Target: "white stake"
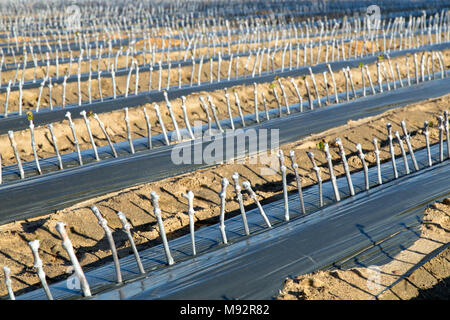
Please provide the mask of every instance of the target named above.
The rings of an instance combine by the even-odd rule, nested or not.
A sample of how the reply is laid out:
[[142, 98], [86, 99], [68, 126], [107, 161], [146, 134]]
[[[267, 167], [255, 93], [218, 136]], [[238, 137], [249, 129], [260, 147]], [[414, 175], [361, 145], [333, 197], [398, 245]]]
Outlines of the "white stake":
[[424, 124], [424, 129], [423, 133], [425, 137], [426, 146], [427, 152], [428, 166], [431, 167], [432, 165], [432, 161], [430, 148], [429, 137], [429, 125], [428, 121], [425, 121]]
[[355, 97], [356, 99], [356, 93], [352, 77], [351, 71], [349, 67], [347, 67], [347, 74], [348, 74], [351, 86], [354, 99]]
[[199, 99], [201, 103], [201, 105], [206, 115], [208, 123], [208, 135], [212, 135], [212, 123], [210, 115], [208, 108], [208, 106], [205, 101], [203, 97], [201, 96], [200, 95]]
[[419, 169], [414, 153], [414, 151], [411, 145], [410, 138], [409, 134], [407, 130], [405, 121], [403, 119], [401, 122], [401, 126], [403, 131], [410, 155], [413, 162], [414, 167], [417, 172]]
[[229, 59], [229, 63], [227, 76], [227, 80], [229, 81], [231, 76], [231, 72], [233, 59], [233, 55], [232, 53]]
[[66, 87], [67, 83], [68, 75], [64, 75], [63, 85], [62, 102], [62, 108], [64, 109], [66, 105]]
[[336, 104], [337, 103], [339, 103], [338, 95], [337, 90], [337, 88], [334, 76], [333, 70], [331, 68], [330, 64], [327, 64], [327, 67], [332, 79], [335, 95]]
[[215, 120], [217, 126], [219, 130], [219, 131], [223, 133], [224, 131], [221, 126], [217, 115], [216, 108], [214, 104], [210, 95], [208, 95], [207, 98], [210, 105], [211, 111], [212, 109], [213, 116]]
[[389, 123], [386, 124], [386, 125], [388, 133], [389, 146], [390, 150], [391, 158], [394, 174], [395, 179], [399, 178], [398, 177], [398, 174], [396, 166], [395, 154], [393, 144], [392, 125]]
[[210, 57], [210, 71], [209, 69], [210, 73], [209, 71], [210, 77], [210, 83], [213, 83], [213, 59], [214, 58]]
[[111, 72], [113, 85], [113, 98], [116, 99], [116, 87], [115, 72], [112, 65], [111, 66], [111, 70], [112, 68]]
[[270, 228], [272, 227], [269, 220], [266, 215], [263, 209], [263, 208], [258, 200], [256, 193], [252, 190], [250, 183], [251, 182], [245, 181], [242, 184], [243, 187], [249, 192], [251, 197], [256, 204], [259, 210], [259, 211], [263, 218], [267, 226]]
[[192, 191], [188, 191], [187, 194], [182, 193], [182, 196], [186, 198], [188, 201], [188, 209], [189, 225], [190, 229], [191, 243], [194, 257], [196, 255], [195, 234], [195, 230], [194, 219], [195, 213], [194, 209], [193, 204], [194, 195]]
[[129, 90], [129, 86], [132, 72], [134, 68], [134, 63], [132, 63], [127, 76], [126, 83], [125, 97], [128, 97]]
[[[8, 116], [8, 109], [9, 97], [11, 89], [12, 81], [10, 80], [8, 84], [7, 91], [7, 93], [4, 108], [4, 117], [7, 118]], [[39, 99], [38, 101], [38, 107], [39, 105]]]
[[31, 142], [33, 153], [35, 159], [36, 165], [37, 170], [39, 174], [42, 174], [41, 167], [40, 169], [39, 159], [37, 153], [35, 140], [34, 131], [34, 127], [33, 120], [29, 120], [30, 124], [29, 125], [31, 138]]
[[375, 150], [374, 149], [375, 156], [376, 154], [377, 172], [377, 176], [379, 185], [380, 185], [382, 184], [382, 180], [380, 162], [380, 152], [378, 148], [378, 143], [376, 138], [373, 138], [373, 142]]
[[338, 145], [339, 151], [340, 156], [343, 163], [344, 169], [346, 176], [347, 181], [351, 197], [352, 196], [356, 195], [355, 194], [350, 172], [348, 164], [346, 157], [345, 151], [343, 147], [342, 142], [340, 138], [336, 138], [336, 144]]
[[200, 61], [197, 77], [197, 85], [200, 86], [201, 84], [201, 72], [203, 64], [203, 60], [204, 58], [202, 54]]
[[258, 108], [257, 87], [256, 83], [252, 84], [254, 85], [254, 102], [255, 118], [256, 122], [259, 123], [259, 115]]
[[295, 90], [297, 97], [299, 101], [299, 108], [300, 112], [303, 112], [303, 104], [302, 97], [300, 93], [297, 85], [293, 78], [291, 78], [290, 81], [292, 84]]
[[230, 102], [229, 97], [228, 90], [226, 87], [224, 90], [225, 92], [224, 97], [225, 95], [227, 105], [227, 109], [230, 121], [231, 128], [234, 132], [235, 128], [234, 123], [231, 110]]
[[145, 271], [143, 266], [138, 252], [134, 241], [130, 230], [130, 225], [127, 220], [125, 214], [119, 211], [117, 214], [122, 224], [122, 228], [125, 233], [126, 233], [132, 249], [138, 266], [139, 270], [141, 274], [145, 274]]
[[124, 119], [126, 123], [127, 132], [128, 142], [129, 140], [130, 150], [133, 155], [135, 152], [133, 143], [131, 134], [131, 130], [129, 121], [128, 108], [126, 107], [124, 108], [125, 114], [125, 115]]
[[384, 62], [381, 63], [381, 64], [383, 68], [384, 77], [385, 79], [388, 90], [389, 91], [391, 90], [389, 78], [388, 77], [386, 68]]
[[327, 143], [324, 144], [324, 149], [326, 156], [326, 158], [328, 165], [330, 176], [330, 177], [336, 200], [337, 201], [339, 202], [341, 200], [336, 180], [336, 176], [335, 176], [333, 168], [332, 159], [329, 149], [329, 147]]
[[12, 287], [12, 283], [10, 273], [11, 273], [10, 269], [6, 266], [3, 266], [3, 270], [5, 275], [5, 283], [8, 293], [10, 300], [15, 300], [15, 296]]
[[186, 126], [186, 127], [191, 138], [191, 139], [195, 139], [195, 137], [191, 128], [186, 108], [186, 98], [185, 96], [181, 96], [182, 103], [181, 106], [183, 113], [184, 119]]
[[414, 58], [415, 72], [415, 76], [416, 84], [420, 83], [419, 82], [418, 68], [417, 55], [418, 54], [414, 53]]
[[406, 56], [406, 64], [407, 80], [408, 86], [411, 86], [411, 82], [409, 68], [409, 56]]
[[149, 70], [149, 79], [148, 90], [150, 93], [151, 89], [152, 75], [153, 68], [153, 64], [151, 64]]
[[71, 113], [68, 111], [67, 113], [66, 111], [65, 117], [67, 117], [69, 122], [69, 126], [71, 129], [74, 140], [74, 144], [75, 144], [78, 156], [80, 166], [82, 166], [83, 165], [81, 153], [78, 140], [77, 141], [77, 136], [75, 130], [74, 124], [71, 117]]
[[219, 195], [221, 200], [220, 215], [220, 224], [219, 228], [221, 232], [223, 243], [226, 244], [228, 243], [226, 234], [225, 229], [225, 215], [226, 193], [226, 189], [229, 183], [229, 182], [226, 178], [222, 178], [222, 189]]
[[221, 67], [222, 59], [220, 51], [218, 54], [218, 61], [217, 76], [217, 82], [220, 82], [221, 74], [220, 75], [221, 69]]
[[166, 90], [169, 90], [170, 86], [170, 79], [171, 71], [170, 73], [171, 69], [171, 63], [169, 60], [168, 64], [168, 68], [167, 75], [168, 73], [167, 81]]
[[82, 103], [81, 88], [81, 75], [82, 74], [78, 73], [77, 78], [78, 97], [78, 104], [80, 107]]
[[310, 110], [314, 110], [313, 100], [311, 95], [311, 91], [310, 90], [308, 81], [305, 78], [305, 86], [307, 93], [309, 104]]
[[398, 63], [397, 62], [395, 63], [398, 79], [399, 77], [399, 82], [401, 87], [404, 87], [403, 81], [401, 75]]
[[364, 66], [367, 76], [369, 80], [369, 82], [371, 89], [373, 95], [377, 94], [376, 93], [373, 83], [371, 76], [368, 69], [368, 65]]
[[318, 106], [321, 107], [321, 98], [319, 94], [319, 93], [315, 79], [314, 75], [310, 66], [308, 69], [311, 77], [316, 94], [318, 103]]
[[242, 124], [243, 127], [246, 127], [245, 122], [242, 110], [240, 103], [239, 97], [238, 96], [237, 91], [234, 90], [235, 102], [236, 105], [238, 109]]
[[346, 98], [347, 103], [350, 99], [349, 94], [349, 77], [347, 71], [347, 69], [345, 68], [343, 68], [342, 71], [345, 77], [345, 82]]
[[381, 68], [381, 64], [378, 62], [376, 63], [377, 69], [377, 76], [379, 88], [379, 92], [382, 93], [383, 91], [382, 80], [380, 66]]
[[91, 292], [83, 271], [76, 256], [71, 242], [69, 238], [65, 229], [65, 224], [62, 222], [56, 222], [56, 229], [60, 235], [62, 239], [62, 246], [68, 254], [73, 266], [76, 275], [80, 282], [82, 291], [85, 297], [91, 297]]
[[[22, 109], [23, 105], [22, 101], [23, 93], [23, 81], [21, 80], [19, 80], [19, 99], [18, 106], [19, 110], [18, 113], [21, 117], [22, 113]], [[50, 95], [50, 99], [51, 101], [51, 97]]]
[[362, 147], [359, 143], [355, 145], [358, 152], [358, 156], [360, 159], [362, 163], [364, 172], [365, 180], [365, 189], [368, 190], [369, 190], [370, 186], [369, 184], [368, 169], [367, 165], [365, 161], [365, 154], [364, 156], [362, 149]]
[[152, 145], [151, 130], [151, 125], [149, 120], [149, 116], [148, 115], [145, 107], [143, 107], [144, 118], [145, 118], [147, 126], [147, 130], [148, 144], [148, 148], [151, 149], [152, 149]]
[[12, 130], [9, 130], [8, 133], [9, 138], [11, 146], [12, 146], [15, 156], [17, 162], [20, 175], [21, 179], [24, 179], [25, 177], [23, 168], [18, 149], [17, 150], [17, 145], [14, 138], [14, 134]]
[[326, 94], [327, 100], [326, 104], [330, 105], [331, 104], [330, 97], [329, 93], [328, 84], [326, 73], [327, 72], [323, 72], [323, 74], [324, 86], [326, 90]]
[[190, 85], [192, 87], [194, 79], [195, 65], [195, 59], [192, 59], [192, 68], [191, 72]]
[[53, 130], [53, 126], [51, 123], [47, 125], [47, 126], [50, 132], [52, 138], [53, 146], [55, 150], [59, 164], [60, 171], [61, 170], [63, 170], [63, 166], [61, 156], [59, 150], [57, 146], [57, 142], [56, 137]]
[[403, 143], [398, 131], [395, 131], [394, 134], [397, 139], [398, 143], [399, 143], [402, 154], [402, 155], [404, 162], [406, 173], [407, 174], [411, 173], [410, 172], [408, 163], [405, 150], [403, 144]]
[[302, 189], [301, 178], [298, 171], [298, 165], [295, 160], [295, 155], [294, 150], [291, 150], [290, 153], [290, 157], [292, 165], [292, 167], [294, 171], [296, 179], [298, 191], [300, 202], [303, 214], [306, 214], [305, 206], [303, 196]]
[[286, 170], [286, 166], [284, 164], [284, 157], [283, 152], [280, 148], [278, 155], [279, 160], [280, 164], [280, 169], [282, 177], [283, 191], [284, 201], [285, 221], [289, 222], [290, 218], [289, 213], [288, 192], [287, 187]]
[[245, 234], [248, 235], [250, 234], [247, 219], [242, 197], [241, 190], [241, 188], [239, 184], [239, 173], [235, 172], [232, 177], [234, 184], [236, 197], [238, 201], [243, 221]]
[[158, 120], [158, 121], [160, 124], [166, 145], [170, 145], [170, 143], [167, 134], [164, 124], [164, 123], [159, 110], [159, 106], [155, 103], [154, 102], [154, 107]]
[[181, 86], [181, 63], [178, 63], [178, 87], [180, 90]]
[[263, 104], [265, 112], [266, 118], [268, 120], [270, 120], [267, 104], [264, 92], [261, 93], [262, 96]]
[[279, 112], [279, 117], [282, 117], [282, 107], [278, 97], [276, 87], [275, 89], [275, 84], [273, 84], [273, 94], [275, 98], [278, 108]]
[[152, 204], [154, 208], [154, 213], [157, 219], [157, 221], [159, 228], [159, 232], [162, 239], [165, 252], [168, 264], [169, 265], [175, 264], [174, 263], [174, 261], [171, 255], [169, 245], [167, 240], [165, 231], [164, 226], [161, 215], [161, 210], [159, 207], [159, 195], [154, 192], [154, 191], [150, 193], [151, 199]]
[[313, 166], [313, 170], [315, 171], [319, 189], [319, 207], [323, 207], [323, 198], [322, 183], [322, 179], [320, 175], [320, 169], [317, 165], [314, 158], [314, 153], [310, 152], [307, 153], [307, 154]]
[[280, 77], [278, 80], [278, 83], [281, 89], [285, 104], [286, 110], [288, 115], [290, 115], [290, 111], [289, 104], [287, 100], [287, 96], [283, 85], [281, 82]]
[[[113, 144], [109, 136], [103, 123], [96, 113], [94, 113], [93, 117], [98, 123], [107, 140], [112, 152], [114, 157], [117, 158], [118, 156], [115, 149]], [[81, 155], [79, 155], [79, 156], [81, 160]]]
[[53, 298], [47, 283], [45, 273], [43, 269], [43, 264], [38, 251], [40, 245], [40, 241], [39, 240], [29, 241], [28, 243], [32, 251], [34, 259], [34, 262], [33, 266], [37, 269], [37, 274], [42, 284], [44, 291], [46, 295], [49, 300], [53, 300]]
[[96, 160], [97, 161], [101, 160], [100, 159], [98, 154], [96, 145], [92, 134], [90, 126], [90, 122], [88, 118], [87, 119], [87, 114], [85, 110], [84, 110], [80, 112], [80, 115], [82, 115], [84, 119], [85, 124], [88, 131], [89, 139], [90, 137], [91, 144], [93, 148]]
[[117, 283], [122, 283], [122, 276], [121, 274], [119, 261], [117, 251], [112, 234], [111, 230], [108, 226], [107, 221], [102, 215], [96, 206], [95, 205], [90, 207], [90, 208], [98, 219], [98, 222], [105, 232], [112, 254], [114, 264], [116, 273]]
[[450, 160], [450, 145], [449, 132], [450, 130], [449, 125], [449, 115], [448, 110], [444, 110], [444, 129], [446, 133], [447, 149], [447, 156]]

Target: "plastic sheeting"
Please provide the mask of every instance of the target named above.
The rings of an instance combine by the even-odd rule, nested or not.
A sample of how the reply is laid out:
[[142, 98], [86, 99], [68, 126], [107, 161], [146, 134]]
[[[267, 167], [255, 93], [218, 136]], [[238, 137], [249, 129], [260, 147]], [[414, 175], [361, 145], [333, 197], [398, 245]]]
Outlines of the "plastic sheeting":
[[[128, 107], [134, 107], [150, 103], [164, 101], [163, 92], [155, 90], [151, 92], [142, 92], [137, 95], [130, 95], [125, 98], [124, 95], [118, 95], [115, 100], [111, 97], [105, 98], [103, 102], [95, 99], [91, 104], [77, 105], [68, 105], [64, 110], [60, 107], [55, 107], [52, 111], [48, 109], [41, 109], [38, 113], [34, 113], [34, 122], [35, 126], [65, 120], [65, 112], [70, 111], [73, 119], [82, 117], [79, 113], [83, 110], [90, 110], [98, 114]], [[233, 78], [229, 80], [224, 79], [220, 82], [204, 82], [200, 86], [196, 85], [191, 86], [187, 84], [181, 86], [181, 88], [175, 87], [170, 88], [167, 92], [170, 100], [186, 96], [194, 92], [205, 91], [209, 92], [239, 85], [249, 85], [255, 83], [264, 83], [274, 81], [275, 77], [296, 77], [309, 74], [308, 66], [289, 71], [287, 67], [285, 72], [278, 70], [274, 73], [270, 72], [265, 72], [261, 76]], [[1, 118], [5, 115], [0, 115], [0, 134], [6, 133], [9, 130], [18, 130], [27, 129], [30, 124], [24, 111], [24, 115], [20, 116], [16, 113], [8, 113], [8, 118]], [[367, 64], [375, 62], [379, 56], [370, 56], [365, 58], [352, 59], [330, 63], [333, 70], [339, 70], [348, 66], [352, 68], [358, 67], [361, 62]], [[410, 53], [429, 50], [442, 50], [450, 47], [450, 43], [443, 43], [436, 45], [428, 45], [418, 49], [411, 49], [393, 52], [389, 53], [392, 58]], [[323, 72], [328, 70], [325, 63], [322, 63], [311, 67], [313, 73]]]
[[[415, 153], [421, 171], [406, 175], [402, 158], [396, 160], [400, 178], [393, 181], [391, 161], [382, 164], [383, 185], [377, 186], [376, 167], [369, 168], [371, 190], [364, 191], [364, 175], [362, 171], [352, 174], [356, 195], [350, 198], [345, 176], [337, 179], [342, 201], [336, 203], [330, 181], [323, 183], [324, 207], [318, 208], [317, 185], [304, 189], [304, 196], [307, 214], [301, 215], [297, 191], [289, 194], [289, 206], [292, 220], [288, 223], [284, 222], [283, 200], [274, 201], [263, 207], [273, 226], [272, 230], [267, 228], [257, 209], [247, 211], [251, 237], [245, 236], [242, 220], [239, 215], [226, 220], [226, 231], [230, 245], [222, 245], [218, 225], [207, 226], [196, 231], [197, 256], [193, 258], [189, 234], [168, 242], [176, 264], [167, 267], [162, 244], [139, 252], [147, 274], [140, 277], [133, 255], [121, 259], [121, 268], [125, 284], [121, 286], [115, 285], [115, 274], [113, 264], [109, 263], [90, 271], [86, 275], [96, 299], [153, 299], [158, 298], [185, 299], [187, 295], [191, 299], [268, 299], [276, 295], [286, 277], [309, 272], [332, 265], [336, 261], [353, 256], [361, 251], [374, 247], [375, 243], [407, 230], [413, 230], [420, 222], [424, 209], [429, 203], [450, 195], [450, 168], [448, 159], [441, 163], [437, 163], [439, 146], [435, 145], [431, 148], [434, 166], [427, 169], [426, 150], [422, 149]], [[77, 290], [68, 289], [66, 281], [51, 285], [52, 295], [58, 299], [76, 298], [81, 293]], [[45, 299], [44, 291], [40, 289], [18, 297], [18, 299]], [[408, 155], [409, 164], [412, 169], [412, 161]], [[397, 241], [405, 240], [398, 236]], [[385, 253], [390, 251], [388, 246]]]
[[[215, 163], [204, 162], [200, 164], [191, 163], [175, 165], [172, 160], [172, 151], [180, 145], [163, 146], [153, 150], [147, 150], [131, 155], [125, 155], [116, 159], [112, 158], [98, 162], [94, 161], [81, 167], [74, 166], [74, 160], [71, 168], [0, 185], [0, 202], [2, 206], [0, 213], [0, 223], [4, 224], [16, 220], [37, 216], [72, 205], [84, 200], [128, 187], [157, 180], [207, 167]], [[346, 123], [350, 120], [355, 120], [379, 114], [391, 109], [429, 98], [440, 96], [448, 92], [450, 77], [445, 79], [425, 82], [413, 87], [403, 88], [341, 104], [306, 112], [292, 114], [288, 117], [275, 118], [247, 128], [246, 129], [279, 129], [279, 145], [298, 140], [311, 134], [323, 131]], [[185, 142], [190, 145], [193, 155], [195, 148], [205, 149], [210, 143], [199, 140]], [[218, 140], [232, 137], [236, 139], [236, 132], [220, 136]], [[125, 142], [121, 142], [122, 150], [128, 150]], [[232, 154], [237, 154], [238, 150], [235, 142]], [[103, 147], [105, 155], [109, 152], [109, 148]], [[244, 152], [249, 153], [249, 147], [247, 143]], [[268, 130], [268, 142], [271, 138], [271, 131]], [[23, 201], [23, 194], [27, 194], [27, 201]], [[56, 162], [53, 158], [52, 162], [55, 167]], [[230, 154], [226, 149], [223, 154]], [[76, 160], [76, 155], [69, 156]], [[144, 137], [141, 141], [141, 151], [143, 143]], [[35, 165], [29, 162], [29, 166]], [[250, 119], [255, 116], [249, 115]]]

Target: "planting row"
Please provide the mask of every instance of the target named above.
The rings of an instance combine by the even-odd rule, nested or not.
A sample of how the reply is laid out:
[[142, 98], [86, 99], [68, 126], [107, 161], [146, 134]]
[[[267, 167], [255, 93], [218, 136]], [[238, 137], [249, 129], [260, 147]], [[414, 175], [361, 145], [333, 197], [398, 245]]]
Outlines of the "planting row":
[[[283, 220], [289, 223], [292, 214], [295, 219], [314, 212], [325, 205], [329, 206], [335, 201], [339, 202], [345, 198], [354, 196], [358, 192], [363, 192], [403, 176], [408, 176], [411, 172], [441, 163], [446, 159], [450, 159], [450, 148], [447, 144], [447, 156], [443, 155], [444, 146], [442, 141], [437, 145], [430, 147], [429, 141], [428, 124], [426, 122], [423, 132], [427, 147], [415, 153], [410, 143], [406, 123], [402, 121], [402, 127], [410, 159], [408, 161], [406, 152], [398, 132], [394, 133], [402, 152], [403, 161], [397, 162], [393, 153], [393, 139], [392, 126], [387, 124], [388, 138], [386, 142], [390, 147], [392, 159], [381, 165], [377, 138], [373, 140], [376, 159], [376, 164], [370, 171], [365, 160], [365, 155], [360, 145], [355, 145], [364, 171], [351, 176], [347, 162], [347, 158], [340, 139], [335, 139], [345, 172], [345, 177], [340, 178], [338, 184], [333, 168], [333, 164], [328, 143], [323, 144], [323, 151], [327, 160], [327, 168], [331, 181], [324, 186], [321, 177], [321, 169], [317, 164], [313, 153], [309, 152], [308, 156], [312, 164], [312, 169], [316, 176], [317, 190], [313, 198], [311, 194], [311, 188], [305, 190], [307, 197], [305, 202], [302, 187], [302, 178], [298, 171], [298, 166], [295, 159], [295, 152], [291, 150], [289, 154], [297, 188], [296, 192], [289, 195], [287, 184], [286, 167], [283, 151], [278, 152], [279, 166], [279, 174], [281, 175], [283, 195], [283, 205], [277, 204], [283, 208], [284, 215], [279, 216], [271, 223], [265, 210], [272, 211], [276, 208], [273, 204], [262, 206], [249, 181], [243, 181], [241, 186], [238, 173], [233, 174], [235, 200], [239, 203], [242, 227], [237, 230], [227, 231], [225, 219], [227, 201], [226, 194], [229, 183], [227, 177], [221, 180], [222, 189], [219, 194], [220, 202], [220, 221], [217, 227], [220, 232], [221, 239], [218, 243], [229, 244], [228, 235], [230, 235], [233, 243], [239, 241], [240, 237], [235, 236], [236, 231], [243, 236], [251, 235], [248, 219], [244, 208], [243, 197], [241, 193], [242, 187], [255, 203], [257, 207], [256, 213], [253, 209], [250, 222], [259, 226], [255, 229], [252, 227], [254, 233], [260, 233], [264, 227], [269, 228], [277, 227]], [[63, 247], [66, 251], [71, 261], [84, 296], [91, 297], [91, 290], [79, 263], [67, 234], [64, 223], [58, 221], [56, 228], [63, 241]], [[95, 205], [91, 209], [104, 231], [113, 255], [115, 275], [115, 281], [120, 284], [123, 282], [119, 259], [113, 237], [107, 221]], [[150, 195], [163, 245], [167, 264], [171, 265], [175, 263], [170, 247], [165, 234], [158, 194], [153, 191]], [[194, 220], [195, 215], [194, 204], [194, 194], [191, 190], [182, 195], [188, 200], [188, 210], [191, 250], [186, 249], [186, 244], [175, 243], [177, 250], [190, 251], [193, 256], [197, 256]], [[38, 254], [39, 240], [35, 240], [29, 243], [35, 259], [34, 265], [48, 299], [53, 299], [51, 291], [47, 284], [42, 262]], [[117, 212], [132, 249], [137, 266], [140, 274], [145, 274], [146, 272], [133, 240], [130, 225], [122, 212]], [[14, 299], [7, 266], [4, 273], [11, 300]], [[289, 206], [295, 201], [300, 201], [299, 211], [290, 212]], [[103, 280], [99, 282], [94, 280], [97, 291], [106, 284]], [[210, 249], [211, 245], [204, 247], [204, 240], [200, 240], [200, 250]], [[129, 265], [126, 272], [128, 278], [137, 276], [128, 271]], [[113, 280], [109, 270], [107, 283]], [[68, 288], [73, 290], [69, 295], [76, 294], [76, 288]], [[255, 213], [259, 214], [260, 218], [255, 221]], [[358, 187], [354, 188], [354, 179]], [[61, 294], [59, 285], [57, 294]], [[235, 220], [231, 226], [235, 228]], [[206, 236], [202, 232], [202, 239]], [[103, 274], [102, 280], [107, 276]], [[185, 256], [182, 260], [189, 259]], [[155, 270], [154, 266], [149, 270]], [[408, 167], [412, 164], [413, 168]]]

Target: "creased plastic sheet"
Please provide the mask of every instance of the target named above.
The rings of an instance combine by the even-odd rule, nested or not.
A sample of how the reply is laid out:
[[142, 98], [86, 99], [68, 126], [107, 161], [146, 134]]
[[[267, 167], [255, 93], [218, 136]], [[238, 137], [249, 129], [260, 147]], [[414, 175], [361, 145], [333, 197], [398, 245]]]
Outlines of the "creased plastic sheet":
[[[212, 165], [211, 158], [201, 164], [194, 163], [175, 165], [172, 160], [172, 150], [178, 146], [171, 145], [149, 150], [145, 150], [134, 155], [126, 155], [117, 159], [111, 158], [98, 162], [94, 161], [81, 167], [75, 166], [76, 154], [65, 156], [72, 158], [72, 167], [61, 171], [51, 172], [42, 176], [34, 176], [21, 181], [16, 181], [0, 185], [0, 220], [2, 224], [16, 220], [38, 216], [56, 210], [64, 208], [90, 198], [119, 190], [123, 188], [141, 184], [192, 171]], [[252, 126], [245, 129], [268, 129], [268, 142], [272, 133], [269, 129], [278, 129], [279, 145], [295, 141], [314, 133], [320, 132], [337, 126], [346, 124], [349, 120], [356, 120], [383, 113], [385, 111], [429, 98], [440, 96], [448, 92], [450, 77], [443, 79], [421, 83], [417, 86], [390, 91], [349, 102], [281, 117]], [[209, 143], [196, 140], [192, 142], [186, 142], [193, 151], [200, 146], [203, 150]], [[119, 144], [125, 155], [129, 147], [126, 141]], [[232, 136], [236, 137], [236, 133], [227, 133], [217, 138], [224, 139]], [[140, 145], [140, 150], [145, 149], [145, 137], [136, 146]], [[103, 147], [104, 154], [110, 154], [109, 147]], [[239, 151], [235, 142], [234, 151], [230, 153], [235, 155]], [[54, 158], [49, 160], [55, 168], [57, 162]], [[89, 150], [83, 154], [90, 154], [91, 160], [93, 151]], [[249, 153], [249, 147], [247, 143], [244, 152]], [[249, 120], [255, 115], [248, 115]], [[27, 166], [34, 166], [32, 161]], [[27, 195], [26, 202], [22, 196]], [[225, 155], [231, 154], [225, 150]]]
[[[105, 98], [103, 102], [95, 99], [91, 104], [77, 105], [69, 105], [64, 109], [55, 106], [53, 110], [43, 109], [34, 114], [34, 122], [35, 126], [65, 120], [65, 115], [67, 111], [71, 111], [73, 119], [81, 117], [79, 113], [83, 110], [90, 110], [99, 114], [129, 107], [134, 107], [150, 103], [164, 101], [163, 91], [154, 90], [150, 92], [142, 92], [137, 95], [130, 95], [125, 98], [124, 95], [118, 95], [115, 100], [111, 97]], [[251, 75], [245, 77], [233, 78], [229, 80], [224, 79], [220, 82], [207, 83], [203, 82], [200, 86], [186, 84], [179, 88], [172, 87], [167, 92], [169, 100], [187, 96], [194, 92], [204, 91], [209, 92], [226, 88], [230, 88], [239, 85], [250, 85], [254, 83], [264, 83], [274, 81], [275, 77], [295, 77], [309, 74], [308, 66], [290, 70], [287, 68], [282, 73], [280, 68], [276, 73], [266, 72], [259, 76], [251, 77]], [[0, 134], [5, 133], [9, 130], [19, 130], [28, 128], [29, 122], [26, 115], [18, 116], [18, 114], [9, 113], [7, 119], [0, 115]], [[334, 72], [348, 66], [352, 68], [358, 67], [361, 62], [365, 64], [376, 62], [379, 56], [370, 56], [362, 58], [351, 59], [343, 61], [329, 62]], [[409, 49], [390, 53], [390, 57], [392, 58], [410, 53], [429, 50], [443, 50], [450, 47], [450, 42], [433, 45], [427, 45], [420, 49]], [[325, 62], [311, 67], [312, 71], [315, 73], [323, 72], [328, 70]]]
[[[382, 164], [383, 185], [377, 186], [376, 166], [369, 169], [371, 190], [364, 191], [364, 175], [362, 171], [352, 174], [356, 195], [350, 198], [345, 176], [337, 179], [342, 201], [336, 204], [331, 184], [328, 180], [323, 186], [325, 208], [318, 208], [317, 185], [304, 189], [304, 196], [307, 215], [301, 215], [297, 191], [289, 194], [289, 206], [292, 220], [288, 223], [284, 222], [283, 199], [265, 205], [264, 209], [274, 227], [268, 230], [257, 208], [247, 211], [251, 237], [245, 236], [241, 216], [236, 216], [226, 220], [226, 230], [230, 246], [222, 245], [218, 224], [196, 230], [197, 257], [193, 258], [189, 234], [168, 242], [176, 264], [167, 268], [162, 244], [139, 252], [145, 268], [148, 272], [145, 277], [139, 276], [134, 256], [129, 256], [121, 259], [121, 268], [126, 284], [118, 287], [114, 284], [115, 278], [113, 263], [85, 272], [96, 299], [152, 299], [159, 298], [184, 299], [268, 299], [276, 295], [286, 277], [309, 272], [331, 265], [335, 262], [355, 255], [363, 250], [373, 247], [374, 243], [416, 226], [420, 223], [424, 208], [430, 203], [450, 195], [449, 160], [438, 163], [438, 144], [431, 149], [434, 166], [427, 169], [426, 149], [418, 150], [415, 154], [421, 171], [406, 175], [403, 160], [397, 157], [396, 162], [400, 178], [394, 181], [391, 161]], [[53, 296], [58, 299], [79, 298], [80, 291], [68, 289], [65, 281], [51, 285]], [[17, 297], [21, 299], [46, 299], [42, 289]], [[408, 157], [409, 164], [412, 169], [412, 160]]]

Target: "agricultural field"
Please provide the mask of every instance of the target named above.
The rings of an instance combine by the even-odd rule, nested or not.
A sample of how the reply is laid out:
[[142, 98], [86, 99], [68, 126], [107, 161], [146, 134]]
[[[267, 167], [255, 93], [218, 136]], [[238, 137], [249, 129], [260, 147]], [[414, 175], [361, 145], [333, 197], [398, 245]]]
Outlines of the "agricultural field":
[[0, 2], [0, 297], [5, 300], [191, 300], [329, 300], [382, 300], [449, 299], [449, 257], [450, 169], [449, 107], [450, 99], [450, 18], [447, 1], [377, 1], [211, 0], [65, 1], [12, 0]]

